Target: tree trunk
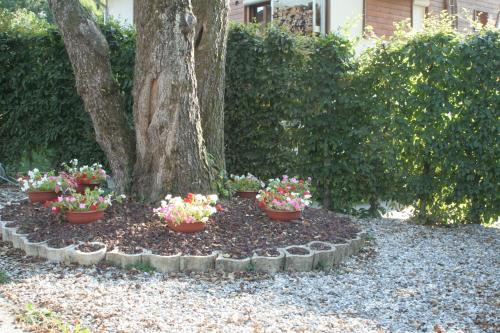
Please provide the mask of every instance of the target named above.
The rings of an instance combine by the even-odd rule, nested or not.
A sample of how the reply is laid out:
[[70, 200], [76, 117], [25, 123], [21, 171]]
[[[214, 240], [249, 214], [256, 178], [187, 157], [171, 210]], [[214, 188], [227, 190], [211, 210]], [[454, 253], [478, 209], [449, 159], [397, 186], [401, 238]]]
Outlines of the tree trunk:
[[137, 154], [134, 175], [134, 193], [143, 199], [151, 201], [157, 200], [167, 193], [182, 194], [189, 192], [207, 193], [210, 189], [210, 176], [203, 139], [194, 62], [194, 40], [196, 19], [192, 11], [190, 0], [151, 0], [134, 2], [135, 21], [137, 30], [137, 45], [134, 81], [134, 117], [136, 133], [136, 150]]
[[123, 109], [123, 104], [117, 83], [113, 79], [109, 57], [109, 47], [105, 38], [96, 25], [86, 14], [82, 9], [78, 0], [50, 0], [49, 3], [56, 22], [62, 35], [67, 52], [71, 61], [76, 81], [76, 88], [84, 103], [85, 109], [90, 114], [98, 143], [105, 153], [109, 161], [117, 191], [126, 192], [129, 188], [134, 160], [134, 139], [132, 129], [128, 126]]
[[213, 167], [218, 171], [225, 169], [224, 146], [224, 94], [225, 64], [228, 26], [229, 0], [193, 0], [193, 10], [197, 20], [195, 42], [195, 66], [198, 89], [197, 94], [200, 106], [203, 135], [208, 153], [213, 161]]

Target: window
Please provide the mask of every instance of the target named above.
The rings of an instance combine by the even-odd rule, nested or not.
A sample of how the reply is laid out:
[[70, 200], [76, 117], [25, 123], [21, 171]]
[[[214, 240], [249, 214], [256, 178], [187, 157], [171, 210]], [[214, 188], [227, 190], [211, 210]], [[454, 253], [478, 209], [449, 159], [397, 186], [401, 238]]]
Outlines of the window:
[[452, 23], [454, 28], [458, 28], [458, 19], [457, 15], [458, 13], [458, 9], [457, 0], [445, 0], [446, 8], [449, 14], [453, 16], [453, 23]]
[[482, 26], [485, 26], [488, 22], [488, 13], [477, 10], [474, 10], [473, 15], [474, 21], [478, 21]]
[[262, 24], [266, 24], [271, 22], [271, 15], [272, 13], [270, 1], [266, 1], [264, 2], [260, 2], [253, 4], [245, 6], [245, 21], [248, 23], [252, 23], [254, 22]]

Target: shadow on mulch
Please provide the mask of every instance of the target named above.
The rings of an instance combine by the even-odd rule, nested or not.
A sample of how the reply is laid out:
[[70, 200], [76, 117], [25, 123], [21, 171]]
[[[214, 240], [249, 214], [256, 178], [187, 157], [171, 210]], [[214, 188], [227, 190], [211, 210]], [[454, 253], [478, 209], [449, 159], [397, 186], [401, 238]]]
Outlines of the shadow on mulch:
[[185, 234], [172, 231], [152, 213], [154, 207], [129, 201], [121, 205], [116, 204], [108, 209], [103, 220], [88, 225], [72, 225], [66, 222], [63, 216], [53, 214], [45, 207], [24, 202], [5, 207], [1, 212], [2, 220], [11, 221], [13, 225], [20, 227], [20, 232], [27, 233], [29, 241], [49, 241], [50, 246], [61, 247], [78, 242], [104, 242], [111, 251], [115, 246], [128, 253], [137, 253], [142, 248], [151, 249], [153, 253], [167, 255], [179, 253], [195, 255], [206, 255], [218, 250], [234, 258], [250, 257], [257, 249], [260, 254], [275, 255], [277, 248], [292, 245], [302, 245], [314, 240], [341, 243], [354, 237], [359, 230], [350, 220], [323, 209], [305, 209], [302, 221], [282, 222], [272, 221], [256, 206], [254, 200], [235, 198], [221, 202], [224, 210], [214, 215], [203, 232], [192, 234]]

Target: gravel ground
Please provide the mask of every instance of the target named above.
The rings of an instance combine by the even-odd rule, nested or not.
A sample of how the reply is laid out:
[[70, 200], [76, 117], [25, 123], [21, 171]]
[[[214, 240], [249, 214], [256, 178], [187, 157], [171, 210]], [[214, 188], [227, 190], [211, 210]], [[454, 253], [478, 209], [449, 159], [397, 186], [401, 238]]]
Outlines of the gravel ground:
[[[433, 228], [414, 225], [401, 220], [379, 219], [359, 223], [367, 227], [374, 238], [359, 256], [350, 260], [335, 271], [294, 274], [280, 274], [273, 277], [252, 275], [169, 275], [129, 272], [106, 266], [87, 268], [52, 264], [32, 258], [23, 257], [22, 253], [0, 242], [0, 270], [9, 273], [12, 283], [0, 286], [0, 295], [19, 311], [30, 303], [53, 310], [65, 321], [70, 323], [78, 321], [95, 332], [384, 332], [500, 332], [500, 272], [499, 267], [500, 227], [463, 226], [455, 228]], [[0, 318], [6, 323], [5, 303], [0, 302]]]
[[496, 332], [500, 331], [499, 308], [500, 304], [499, 229], [470, 226], [455, 228], [432, 228], [413, 225], [399, 220], [380, 219], [365, 222], [375, 239], [360, 256], [351, 260], [336, 271], [286, 275], [282, 274], [272, 277], [250, 276], [236, 277], [232, 275], [174, 276], [128, 272], [109, 267], [83, 269], [27, 260], [6, 246], [0, 247], [0, 269], [9, 273], [14, 281], [0, 287], [0, 292], [16, 306], [22, 308], [28, 303], [54, 310], [69, 322], [76, 319], [97, 332], [203, 332], [207, 331], [226, 332], [409, 332], [424, 331], [447, 332]]

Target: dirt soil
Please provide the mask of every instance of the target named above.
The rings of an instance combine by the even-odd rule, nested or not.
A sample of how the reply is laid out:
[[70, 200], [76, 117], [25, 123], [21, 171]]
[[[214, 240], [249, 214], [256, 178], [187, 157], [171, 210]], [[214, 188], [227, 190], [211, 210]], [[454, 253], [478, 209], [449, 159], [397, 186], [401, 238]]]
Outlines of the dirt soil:
[[179, 253], [195, 255], [205, 255], [217, 250], [234, 258], [250, 257], [256, 250], [260, 255], [274, 256], [278, 255], [277, 248], [292, 245], [303, 245], [313, 241], [324, 241], [338, 243], [354, 238], [359, 229], [350, 220], [323, 209], [313, 209], [309, 208], [304, 211], [302, 220], [287, 222], [271, 221], [256, 205], [253, 199], [234, 198], [222, 201], [223, 211], [213, 215], [204, 231], [193, 234], [185, 234], [172, 231], [154, 215], [152, 206], [129, 201], [123, 204], [115, 204], [106, 211], [104, 219], [87, 225], [72, 225], [66, 222], [63, 214], [56, 215], [42, 205], [33, 205], [27, 202], [7, 206], [0, 212], [2, 221], [10, 221], [28, 235], [29, 241], [49, 241], [50, 246], [61, 247], [80, 242], [101, 242], [106, 244], [109, 251], [118, 246], [127, 253], [138, 253], [142, 248], [151, 249], [153, 253], [168, 255]]

